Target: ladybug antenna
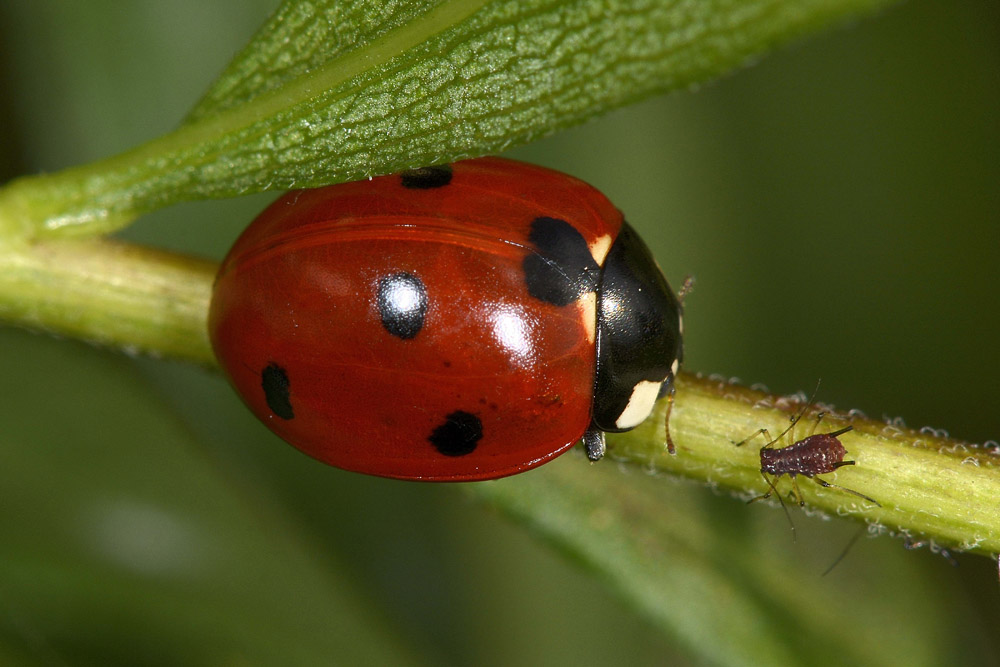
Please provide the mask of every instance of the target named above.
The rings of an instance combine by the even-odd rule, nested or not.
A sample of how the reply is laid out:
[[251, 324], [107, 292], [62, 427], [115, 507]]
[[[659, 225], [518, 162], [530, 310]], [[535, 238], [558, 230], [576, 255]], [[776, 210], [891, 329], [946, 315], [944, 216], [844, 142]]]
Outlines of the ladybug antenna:
[[687, 295], [691, 293], [693, 290], [695, 282], [695, 278], [692, 274], [688, 274], [685, 278], [677, 294], [678, 300], [682, 306]]

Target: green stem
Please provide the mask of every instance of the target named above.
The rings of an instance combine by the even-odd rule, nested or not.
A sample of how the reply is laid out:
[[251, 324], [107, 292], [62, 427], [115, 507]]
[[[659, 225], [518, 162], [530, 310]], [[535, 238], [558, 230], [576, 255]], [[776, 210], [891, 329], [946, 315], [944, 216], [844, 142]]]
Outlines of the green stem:
[[214, 363], [207, 337], [206, 319], [216, 265], [208, 261], [109, 240], [79, 240], [0, 245], [0, 318], [9, 322], [66, 336], [151, 355], [172, 357], [204, 364]]
[[[798, 485], [808, 506], [830, 514], [863, 519], [880, 531], [898, 533], [916, 540], [931, 538], [941, 546], [987, 554], [1000, 553], [1000, 451], [862, 417], [828, 410], [818, 432], [830, 432], [851, 424], [854, 430], [839, 437], [855, 464], [817, 477], [876, 499], [881, 508], [836, 488], [828, 489], [800, 476]], [[670, 425], [678, 454], [670, 456], [664, 446], [662, 412], [631, 432], [610, 439], [610, 456], [647, 469], [678, 474], [739, 492], [749, 499], [769, 490], [760, 473], [760, 438], [739, 448], [734, 445], [764, 427], [776, 436], [789, 426], [789, 419], [801, 410], [803, 401], [770, 395], [724, 382], [682, 374]], [[813, 410], [776, 447], [785, 446], [810, 434]], [[787, 496], [791, 486], [788, 477], [774, 480], [779, 491]]]
[[[25, 245], [0, 254], [0, 317], [30, 327], [159, 356], [175, 357], [208, 365], [214, 363], [205, 324], [215, 266], [210, 262], [111, 241], [61, 241]], [[840, 437], [855, 465], [820, 478], [877, 499], [880, 508], [838, 489], [825, 489], [805, 478], [798, 483], [808, 506], [825, 512], [863, 519], [880, 529], [920, 539], [932, 539], [943, 546], [987, 554], [1000, 552], [1000, 458], [998, 452], [865, 418], [827, 411], [820, 433], [835, 430], [849, 423], [855, 430]], [[803, 404], [723, 382], [681, 374], [670, 427], [678, 452], [670, 456], [664, 447], [663, 411], [630, 433], [609, 436], [609, 457], [641, 469], [674, 473], [732, 490], [750, 499], [768, 490], [760, 474], [759, 445], [738, 447], [733, 445], [763, 427], [778, 435]], [[797, 439], [807, 435], [809, 415], [790, 434]], [[789, 481], [782, 477], [776, 482], [781, 493], [788, 493]]]

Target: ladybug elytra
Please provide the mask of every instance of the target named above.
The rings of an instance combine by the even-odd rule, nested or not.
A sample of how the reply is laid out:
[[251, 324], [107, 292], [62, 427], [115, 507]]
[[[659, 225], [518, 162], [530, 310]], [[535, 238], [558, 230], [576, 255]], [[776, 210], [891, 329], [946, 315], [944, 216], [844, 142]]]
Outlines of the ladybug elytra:
[[283, 439], [313, 457], [340, 468], [386, 477], [434, 481], [465, 481], [498, 478], [545, 463], [582, 439], [593, 461], [604, 453], [604, 433], [633, 429], [650, 415], [657, 397], [672, 391], [681, 353], [681, 306], [643, 242], [603, 194], [575, 178], [544, 168], [500, 158], [479, 158], [356, 182], [287, 193], [265, 210], [242, 234], [222, 264], [215, 284], [209, 323], [212, 344], [221, 367], [254, 414]]

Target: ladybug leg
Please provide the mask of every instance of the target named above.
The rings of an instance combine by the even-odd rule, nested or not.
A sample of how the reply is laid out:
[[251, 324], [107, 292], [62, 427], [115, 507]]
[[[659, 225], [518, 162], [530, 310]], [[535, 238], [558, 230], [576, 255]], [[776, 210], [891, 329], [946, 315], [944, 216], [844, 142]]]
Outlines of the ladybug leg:
[[583, 438], [584, 446], [589, 460], [593, 462], [599, 461], [604, 455], [606, 451], [606, 441], [604, 432], [593, 426], [585, 432]]
[[676, 454], [675, 446], [670, 433], [669, 423], [676, 393], [676, 389], [673, 383], [673, 377], [672, 375], [666, 380], [670, 383], [670, 387], [667, 393], [667, 404], [665, 414], [665, 428], [666, 442], [668, 453], [672, 455]]

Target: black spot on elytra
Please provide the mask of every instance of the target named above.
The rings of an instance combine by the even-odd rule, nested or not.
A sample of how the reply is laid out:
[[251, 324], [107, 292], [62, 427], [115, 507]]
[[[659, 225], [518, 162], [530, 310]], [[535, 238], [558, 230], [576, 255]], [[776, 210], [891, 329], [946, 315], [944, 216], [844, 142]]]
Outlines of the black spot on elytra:
[[456, 411], [447, 415], [445, 421], [434, 429], [428, 439], [441, 455], [452, 457], [457, 457], [469, 454], [475, 450], [479, 441], [482, 437], [483, 433], [481, 420], [475, 415], [464, 411]]
[[596, 291], [600, 276], [600, 268], [591, 255], [585, 239], [572, 225], [563, 220], [541, 216], [532, 222], [529, 238], [534, 251], [523, 260], [523, 268], [529, 293], [534, 297], [557, 306], [564, 306], [574, 302], [585, 293]]
[[401, 173], [401, 182], [404, 188], [413, 189], [431, 189], [446, 186], [451, 182], [452, 176], [452, 168], [448, 165], [440, 165], [408, 170]]
[[420, 278], [409, 273], [401, 272], [380, 279], [377, 288], [377, 304], [383, 327], [391, 334], [404, 340], [414, 338], [422, 329], [428, 305], [428, 297], [426, 289]]
[[285, 420], [290, 420], [294, 418], [294, 412], [290, 400], [290, 382], [286, 370], [273, 362], [261, 371], [261, 386], [264, 392], [267, 404], [271, 411], [277, 416]]

